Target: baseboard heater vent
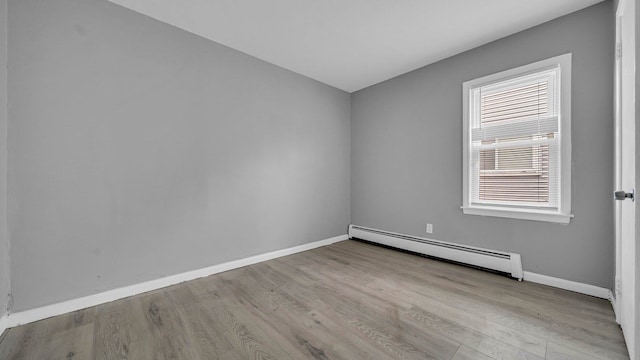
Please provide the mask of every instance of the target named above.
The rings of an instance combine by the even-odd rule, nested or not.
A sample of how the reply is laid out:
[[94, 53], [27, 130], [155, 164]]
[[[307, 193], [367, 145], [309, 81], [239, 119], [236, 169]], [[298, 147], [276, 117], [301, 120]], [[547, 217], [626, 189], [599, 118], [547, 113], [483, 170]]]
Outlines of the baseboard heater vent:
[[355, 238], [414, 252], [434, 257], [510, 274], [514, 279], [523, 280], [523, 273], [520, 254], [502, 252], [430, 239], [396, 233], [353, 225], [349, 225], [349, 238]]

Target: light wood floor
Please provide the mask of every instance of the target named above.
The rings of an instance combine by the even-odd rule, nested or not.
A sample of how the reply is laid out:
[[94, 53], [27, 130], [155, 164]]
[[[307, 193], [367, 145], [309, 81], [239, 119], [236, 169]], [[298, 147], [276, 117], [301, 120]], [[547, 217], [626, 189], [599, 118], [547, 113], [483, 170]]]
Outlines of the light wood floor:
[[609, 303], [604, 300], [531, 283], [519, 282], [506, 277], [354, 241], [347, 241], [235, 270], [11, 329], [0, 342], [0, 359], [347, 359], [628, 359], [626, 348]]

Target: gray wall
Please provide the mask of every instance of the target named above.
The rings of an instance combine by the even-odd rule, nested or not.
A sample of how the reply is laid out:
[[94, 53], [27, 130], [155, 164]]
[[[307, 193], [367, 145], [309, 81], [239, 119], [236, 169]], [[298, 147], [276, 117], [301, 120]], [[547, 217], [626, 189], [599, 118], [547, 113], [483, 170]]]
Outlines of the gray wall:
[[348, 94], [125, 9], [104, 0], [17, 0], [9, 2], [9, 192], [9, 214], [14, 312], [245, 257], [345, 234], [350, 220], [350, 98]]
[[[613, 262], [613, 207], [611, 197], [613, 182], [613, 85], [614, 19], [611, 2], [603, 2], [594, 6], [436, 63], [352, 94], [352, 223], [360, 225], [426, 237], [425, 226], [427, 222], [435, 224], [431, 238], [523, 254], [524, 270], [609, 288], [612, 284]], [[551, 223], [466, 215], [462, 214], [462, 82], [568, 52], [573, 52], [572, 116], [573, 168], [572, 196], [574, 219], [566, 226]]]
[[10, 292], [8, 243], [7, 228], [7, 45], [6, 41], [7, 37], [7, 0], [0, 0], [0, 317], [5, 314], [8, 306], [8, 296]]

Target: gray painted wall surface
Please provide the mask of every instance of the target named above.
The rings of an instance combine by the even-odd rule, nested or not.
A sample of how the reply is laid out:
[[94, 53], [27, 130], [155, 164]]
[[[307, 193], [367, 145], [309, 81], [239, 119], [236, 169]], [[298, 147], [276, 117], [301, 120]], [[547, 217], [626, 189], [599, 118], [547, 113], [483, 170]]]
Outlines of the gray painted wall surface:
[[9, 2], [9, 131], [9, 214], [12, 266], [12, 287], [18, 311], [262, 253], [345, 234], [350, 218], [350, 96], [346, 93], [130, 11], [103, 0], [18, 0]]
[[[604, 2], [594, 6], [425, 67], [352, 94], [352, 222], [359, 225], [427, 237], [424, 226], [427, 222], [435, 224], [431, 238], [523, 254], [524, 270], [609, 288], [612, 284], [613, 262], [613, 206], [611, 196], [613, 185], [613, 73], [614, 19], [611, 2]], [[462, 214], [462, 82], [568, 52], [573, 52], [572, 116], [573, 170], [572, 196], [574, 219], [566, 226], [551, 223], [466, 215]]]
[[9, 269], [8, 239], [7, 226], [7, 45], [6, 41], [7, 37], [7, 0], [0, 0], [0, 317], [6, 312], [10, 290]]

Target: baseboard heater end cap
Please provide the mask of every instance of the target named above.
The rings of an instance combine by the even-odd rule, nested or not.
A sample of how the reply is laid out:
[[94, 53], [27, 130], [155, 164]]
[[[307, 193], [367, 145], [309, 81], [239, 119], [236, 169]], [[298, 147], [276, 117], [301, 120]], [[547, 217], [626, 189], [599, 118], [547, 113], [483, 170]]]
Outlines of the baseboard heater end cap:
[[511, 276], [519, 281], [522, 281], [524, 276], [523, 274], [523, 270], [521, 258], [521, 255], [516, 253], [510, 253], [511, 272]]

